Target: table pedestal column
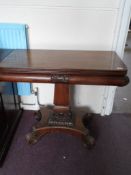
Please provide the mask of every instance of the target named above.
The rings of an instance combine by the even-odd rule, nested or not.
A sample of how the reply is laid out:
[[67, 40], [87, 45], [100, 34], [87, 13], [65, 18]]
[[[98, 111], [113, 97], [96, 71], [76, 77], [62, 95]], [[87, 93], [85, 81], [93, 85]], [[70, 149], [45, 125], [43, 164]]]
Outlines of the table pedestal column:
[[39, 109], [41, 110], [37, 112], [37, 116], [40, 121], [34, 126], [33, 127], [33, 131], [30, 133], [26, 135], [26, 140], [27, 138], [28, 143], [33, 144], [37, 142], [41, 137], [49, 133], [58, 132], [62, 132], [74, 135], [80, 137], [88, 147], [90, 147], [95, 144], [93, 143], [95, 142], [93, 137], [90, 136], [89, 131], [84, 125], [83, 121], [84, 119], [83, 117], [73, 113], [69, 105], [69, 85], [67, 84], [61, 83], [57, 83], [55, 84], [54, 101], [54, 106], [52, 107], [43, 107]]

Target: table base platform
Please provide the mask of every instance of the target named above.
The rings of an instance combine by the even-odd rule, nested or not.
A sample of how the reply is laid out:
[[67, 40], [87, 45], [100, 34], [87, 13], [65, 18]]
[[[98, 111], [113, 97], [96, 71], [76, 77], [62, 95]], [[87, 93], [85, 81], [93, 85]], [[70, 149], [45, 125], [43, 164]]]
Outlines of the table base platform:
[[[37, 141], [45, 135], [51, 133], [58, 132], [62, 132], [64, 133], [73, 135], [78, 137], [81, 138], [84, 144], [85, 145], [89, 148], [93, 148], [92, 147], [95, 143], [95, 139], [91, 136], [88, 128], [86, 128], [84, 124], [85, 116], [83, 117], [78, 115], [71, 112], [71, 110], [66, 110], [62, 112], [57, 111], [55, 108], [56, 107], [42, 107], [37, 113], [37, 119], [40, 120], [32, 129], [32, 132], [26, 135], [26, 139], [28, 143], [33, 144], [37, 143]], [[86, 123], [88, 122], [88, 118], [86, 119]], [[89, 118], [89, 123], [90, 121], [90, 116]], [[62, 111], [61, 109], [60, 111]], [[88, 115], [86, 116], [88, 117]]]

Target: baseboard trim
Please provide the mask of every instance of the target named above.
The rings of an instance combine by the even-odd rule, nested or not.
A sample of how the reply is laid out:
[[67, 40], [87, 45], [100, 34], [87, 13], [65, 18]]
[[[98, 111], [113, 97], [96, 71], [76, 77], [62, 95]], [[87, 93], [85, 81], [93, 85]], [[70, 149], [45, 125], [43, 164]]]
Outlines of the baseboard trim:
[[40, 109], [40, 108], [38, 104], [26, 104], [20, 103], [20, 107], [24, 110], [35, 110], [33, 111], [38, 110]]

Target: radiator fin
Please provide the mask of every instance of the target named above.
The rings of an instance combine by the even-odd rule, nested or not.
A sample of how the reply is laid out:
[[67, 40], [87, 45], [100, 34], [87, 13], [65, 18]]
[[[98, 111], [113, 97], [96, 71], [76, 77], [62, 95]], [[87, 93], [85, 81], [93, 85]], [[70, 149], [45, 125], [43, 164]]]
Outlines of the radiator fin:
[[[3, 49], [26, 49], [28, 48], [27, 41], [27, 28], [25, 24], [20, 24], [4, 23], [0, 23], [0, 48]], [[30, 83], [24, 83], [18, 82], [17, 85], [18, 91], [18, 95], [23, 96], [30, 95], [31, 93], [31, 87]]]

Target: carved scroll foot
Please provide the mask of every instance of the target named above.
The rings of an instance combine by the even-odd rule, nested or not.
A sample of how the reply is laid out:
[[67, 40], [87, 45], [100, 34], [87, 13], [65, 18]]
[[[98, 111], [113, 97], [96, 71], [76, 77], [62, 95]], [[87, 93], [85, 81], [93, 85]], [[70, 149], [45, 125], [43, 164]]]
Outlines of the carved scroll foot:
[[42, 115], [40, 111], [40, 110], [36, 112], [35, 113], [35, 119], [38, 121], [40, 121], [42, 117]]

